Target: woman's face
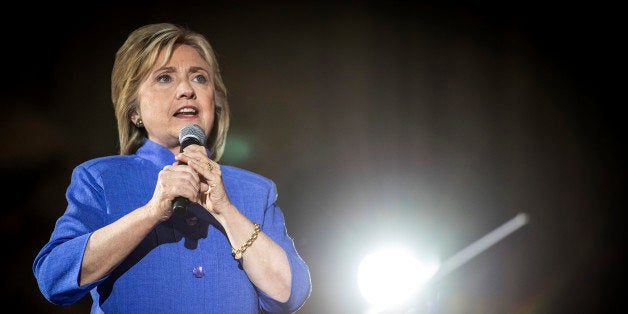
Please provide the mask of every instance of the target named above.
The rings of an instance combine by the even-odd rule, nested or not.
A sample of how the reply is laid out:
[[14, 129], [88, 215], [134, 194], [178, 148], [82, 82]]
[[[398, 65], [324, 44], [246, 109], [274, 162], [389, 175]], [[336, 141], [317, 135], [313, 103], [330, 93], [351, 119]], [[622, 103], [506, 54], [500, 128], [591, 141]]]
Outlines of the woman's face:
[[214, 95], [213, 84], [210, 79], [210, 67], [201, 57], [193, 47], [186, 45], [180, 45], [174, 49], [172, 56], [168, 63], [162, 67], [158, 67], [164, 61], [164, 52], [162, 51], [155, 66], [141, 85], [139, 89], [139, 115], [133, 115], [132, 119], [135, 123], [140, 116], [143, 121], [149, 139], [166, 147], [174, 153], [178, 153], [180, 144], [178, 138], [180, 130], [187, 124], [194, 123], [202, 127], [207, 137], [211, 129], [214, 119], [214, 106], [213, 99]]

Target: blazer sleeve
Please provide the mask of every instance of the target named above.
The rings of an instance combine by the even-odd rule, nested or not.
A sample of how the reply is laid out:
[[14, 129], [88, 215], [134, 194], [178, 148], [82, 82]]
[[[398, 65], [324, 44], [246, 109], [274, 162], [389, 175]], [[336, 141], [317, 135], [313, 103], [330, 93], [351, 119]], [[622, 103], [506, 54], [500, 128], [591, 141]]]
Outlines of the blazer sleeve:
[[70, 184], [66, 190], [67, 208], [63, 215], [57, 219], [54, 229], [49, 240], [35, 257], [32, 269], [41, 293], [50, 302], [60, 305], [70, 305], [81, 299], [93, 288], [107, 277], [86, 285], [79, 286], [79, 276], [83, 255], [89, 238], [94, 231], [103, 225], [103, 213], [106, 208], [103, 194], [102, 185], [85, 167], [79, 166], [73, 170]]
[[275, 184], [273, 183], [268, 195], [268, 205], [265, 212], [262, 228], [263, 232], [265, 233], [283, 248], [286, 253], [288, 258], [292, 276], [291, 283], [291, 291], [289, 299], [283, 303], [276, 300], [270, 297], [262, 291], [258, 291], [260, 296], [260, 307], [268, 313], [291, 313], [296, 311], [305, 303], [311, 292], [311, 281], [309, 268], [305, 262], [300, 256], [297, 251], [293, 240], [289, 235], [286, 228], [284, 216], [281, 210], [276, 204], [277, 198], [277, 193]]

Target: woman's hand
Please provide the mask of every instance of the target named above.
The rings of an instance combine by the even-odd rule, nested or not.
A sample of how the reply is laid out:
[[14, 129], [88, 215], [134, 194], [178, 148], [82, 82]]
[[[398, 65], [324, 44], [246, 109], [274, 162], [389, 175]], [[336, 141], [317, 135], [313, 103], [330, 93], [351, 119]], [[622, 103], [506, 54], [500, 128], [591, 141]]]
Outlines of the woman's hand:
[[191, 200], [198, 200], [199, 191], [202, 187], [201, 181], [199, 176], [195, 170], [188, 166], [179, 164], [179, 162], [176, 162], [171, 165], [165, 167], [159, 172], [156, 186], [152, 197], [147, 205], [151, 214], [157, 216], [160, 221], [164, 221], [170, 218], [173, 213], [173, 208], [172, 203], [176, 197], [181, 196]]
[[207, 209], [211, 214], [215, 216], [219, 215], [231, 207], [231, 203], [226, 193], [222, 179], [222, 175], [220, 165], [208, 157], [204, 147], [197, 145], [190, 145], [184, 149], [184, 152], [179, 154], [175, 157], [177, 161], [184, 162], [198, 174], [200, 180], [196, 196], [190, 199], [195, 201]]

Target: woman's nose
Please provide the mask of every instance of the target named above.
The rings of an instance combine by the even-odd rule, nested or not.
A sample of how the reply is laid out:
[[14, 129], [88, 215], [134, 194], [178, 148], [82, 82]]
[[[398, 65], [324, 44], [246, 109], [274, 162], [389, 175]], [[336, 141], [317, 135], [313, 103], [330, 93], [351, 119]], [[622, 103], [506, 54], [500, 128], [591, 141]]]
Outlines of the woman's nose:
[[186, 80], [182, 80], [177, 89], [177, 97], [180, 98], [185, 98], [192, 99], [195, 97], [195, 93], [193, 88], [190, 82]]

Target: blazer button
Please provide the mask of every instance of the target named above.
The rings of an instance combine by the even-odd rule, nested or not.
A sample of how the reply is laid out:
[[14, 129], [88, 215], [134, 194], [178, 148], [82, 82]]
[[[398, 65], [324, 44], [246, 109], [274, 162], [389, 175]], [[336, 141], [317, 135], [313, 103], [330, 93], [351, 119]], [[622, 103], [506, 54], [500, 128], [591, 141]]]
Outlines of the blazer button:
[[205, 276], [204, 270], [202, 266], [195, 266], [192, 271], [193, 275], [197, 278], [201, 278]]

